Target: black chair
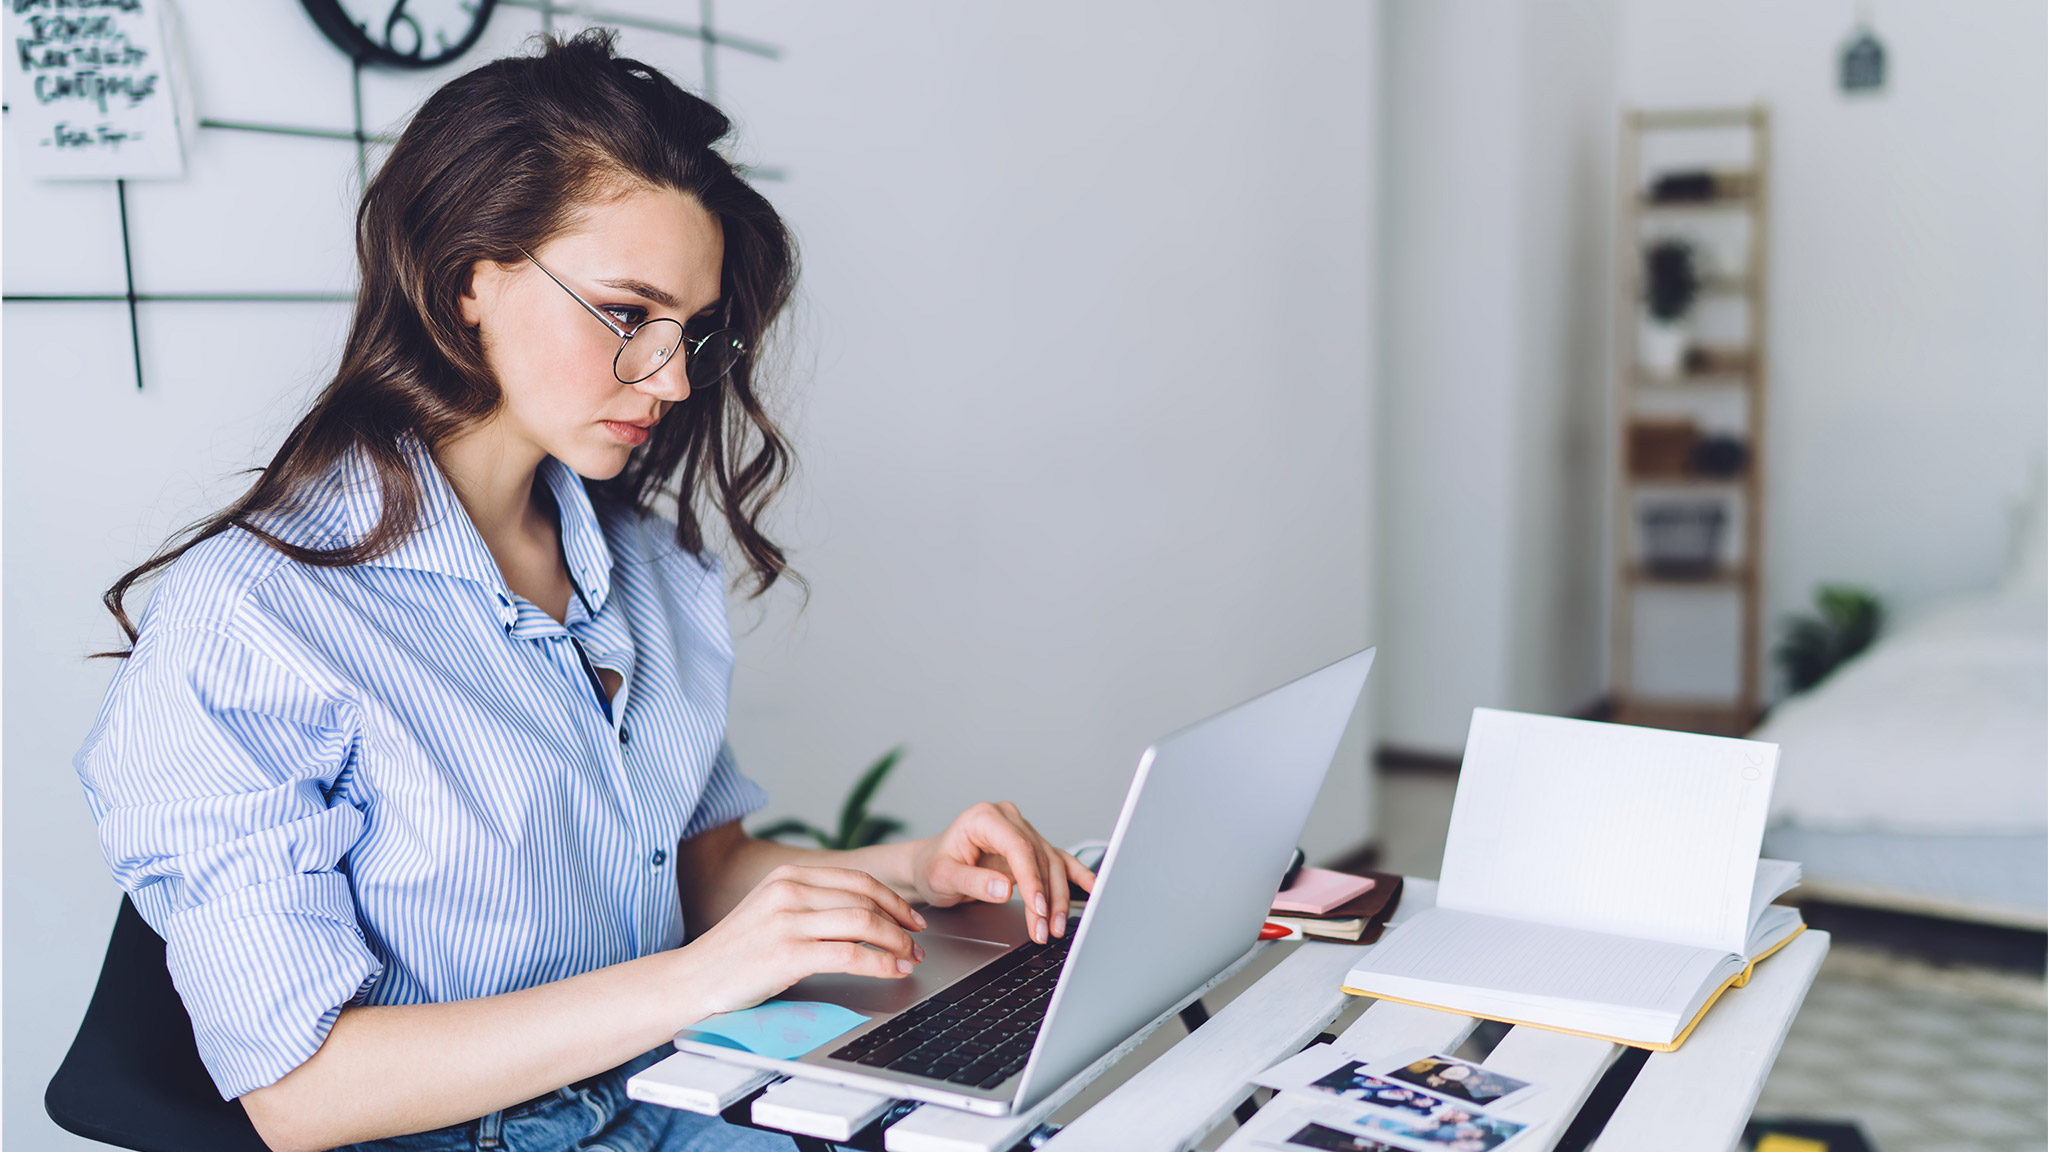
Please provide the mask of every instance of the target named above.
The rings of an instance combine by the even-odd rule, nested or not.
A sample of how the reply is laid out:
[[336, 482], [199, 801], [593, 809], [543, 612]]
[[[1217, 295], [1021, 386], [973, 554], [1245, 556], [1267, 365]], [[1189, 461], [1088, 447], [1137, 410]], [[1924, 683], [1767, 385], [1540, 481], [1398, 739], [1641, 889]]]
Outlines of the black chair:
[[79, 1136], [139, 1152], [269, 1152], [237, 1101], [223, 1101], [198, 1055], [192, 1025], [167, 969], [165, 944], [124, 896], [92, 1000], [73, 1044], [45, 1093], [46, 1111], [59, 1126]]

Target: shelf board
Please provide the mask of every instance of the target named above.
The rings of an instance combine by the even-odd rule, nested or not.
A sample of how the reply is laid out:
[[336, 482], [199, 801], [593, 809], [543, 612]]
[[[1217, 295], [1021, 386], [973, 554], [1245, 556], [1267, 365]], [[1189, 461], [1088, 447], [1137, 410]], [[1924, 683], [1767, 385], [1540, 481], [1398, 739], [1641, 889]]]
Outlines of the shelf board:
[[1686, 588], [1728, 587], [1742, 584], [1750, 578], [1751, 572], [1747, 565], [1725, 565], [1698, 576], [1681, 576], [1658, 573], [1642, 564], [1635, 564], [1626, 569], [1626, 578], [1632, 583], [1663, 587]]
[[1637, 698], [1624, 698], [1615, 700], [1610, 722], [1636, 726], [1735, 737], [1746, 735], [1754, 726], [1757, 716], [1756, 710], [1736, 701], [1674, 701]]
[[1748, 387], [1754, 380], [1753, 371], [1748, 369], [1720, 370], [1705, 372], [1683, 372], [1675, 374], [1652, 373], [1639, 366], [1636, 371], [1636, 382], [1640, 387], [1659, 388], [1729, 387]]
[[[1751, 278], [1746, 276], [1736, 276], [1716, 275], [1703, 278], [1699, 284], [1699, 291], [1706, 294], [1725, 295], [1748, 295], [1754, 286]], [[1638, 299], [1646, 301], [1649, 295], [1646, 290], [1638, 294]]]
[[1644, 191], [1637, 195], [1637, 209], [1643, 214], [1708, 211], [1720, 211], [1753, 208], [1757, 199], [1754, 193], [1750, 191], [1721, 194], [1707, 198], [1670, 200], [1653, 200], [1648, 192]]
[[1624, 114], [1637, 130], [1705, 129], [1750, 127], [1758, 121], [1757, 108], [1700, 107], [1696, 108], [1631, 109]]
[[1647, 476], [1630, 474], [1624, 477], [1627, 485], [1634, 488], [1727, 489], [1741, 490], [1747, 483], [1747, 477], [1742, 475], [1724, 477], [1689, 475], [1668, 476], [1662, 475]]

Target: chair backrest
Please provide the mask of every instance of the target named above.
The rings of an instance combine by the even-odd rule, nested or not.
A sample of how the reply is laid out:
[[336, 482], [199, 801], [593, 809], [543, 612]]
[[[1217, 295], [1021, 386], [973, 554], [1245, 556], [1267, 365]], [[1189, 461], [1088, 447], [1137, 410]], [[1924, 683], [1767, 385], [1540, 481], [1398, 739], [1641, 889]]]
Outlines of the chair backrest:
[[91, 1004], [71, 1048], [45, 1092], [46, 1111], [57, 1124], [76, 1135], [140, 1152], [269, 1152], [237, 1101], [223, 1100], [198, 1055], [191, 1022], [167, 970], [165, 945], [124, 895]]

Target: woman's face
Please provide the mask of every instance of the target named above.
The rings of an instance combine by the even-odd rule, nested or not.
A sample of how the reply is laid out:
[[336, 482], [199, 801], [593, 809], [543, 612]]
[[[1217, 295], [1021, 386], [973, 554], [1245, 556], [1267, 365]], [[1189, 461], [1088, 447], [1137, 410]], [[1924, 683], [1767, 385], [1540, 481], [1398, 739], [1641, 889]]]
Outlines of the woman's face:
[[[529, 260], [507, 266], [484, 260], [474, 266], [470, 292], [462, 299], [463, 318], [480, 329], [485, 357], [502, 390], [502, 405], [474, 432], [497, 441], [509, 464], [537, 464], [541, 455], [551, 455], [586, 479], [615, 477], [670, 407], [689, 398], [683, 356], [675, 356], [652, 376], [633, 385], [619, 382], [612, 367], [621, 340]], [[640, 187], [584, 205], [566, 229], [531, 254], [563, 283], [629, 331], [644, 321], [665, 316], [683, 324], [714, 307], [720, 292], [723, 239], [719, 223], [693, 197], [673, 189]]]

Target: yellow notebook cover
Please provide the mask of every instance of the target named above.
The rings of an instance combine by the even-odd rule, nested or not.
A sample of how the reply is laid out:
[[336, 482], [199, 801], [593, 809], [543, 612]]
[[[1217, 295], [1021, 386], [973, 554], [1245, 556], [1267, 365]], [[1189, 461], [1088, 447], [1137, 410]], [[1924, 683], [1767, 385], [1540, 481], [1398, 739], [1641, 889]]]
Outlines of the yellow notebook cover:
[[1481, 1013], [1367, 992], [1346, 985], [1341, 990], [1352, 995], [1364, 996], [1506, 1023], [1587, 1037], [1625, 1046], [1645, 1049], [1655, 1052], [1669, 1052], [1677, 1050], [1693, 1032], [1707, 1012], [1730, 987], [1744, 987], [1749, 981], [1757, 964], [1784, 947], [1807, 929], [1803, 922], [1785, 938], [1759, 954], [1742, 969], [1728, 978], [1705, 1001], [1687, 1026], [1670, 1042], [1661, 1044], [1627, 1039]]

